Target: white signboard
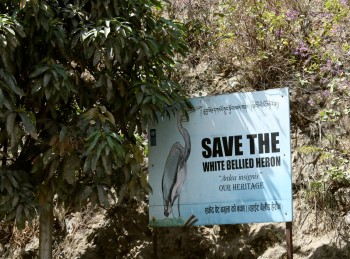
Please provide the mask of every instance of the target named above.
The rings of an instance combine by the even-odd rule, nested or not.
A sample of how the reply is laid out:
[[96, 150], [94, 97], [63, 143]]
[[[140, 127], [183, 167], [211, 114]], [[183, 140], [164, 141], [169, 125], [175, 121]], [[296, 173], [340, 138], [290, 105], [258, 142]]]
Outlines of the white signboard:
[[158, 124], [149, 126], [149, 182], [154, 192], [149, 197], [149, 225], [154, 226], [177, 226], [184, 225], [189, 218], [195, 219], [195, 225], [229, 224], [263, 222], [285, 222], [292, 221], [292, 186], [289, 99], [288, 88], [284, 88], [248, 93], [239, 93], [217, 96], [190, 99], [195, 109], [189, 113], [188, 121], [181, 113], [173, 117], [159, 118]]

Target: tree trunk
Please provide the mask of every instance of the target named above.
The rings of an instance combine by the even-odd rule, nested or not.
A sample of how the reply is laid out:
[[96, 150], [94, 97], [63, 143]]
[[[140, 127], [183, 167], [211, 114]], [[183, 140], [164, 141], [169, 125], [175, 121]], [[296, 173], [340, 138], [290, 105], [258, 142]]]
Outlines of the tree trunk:
[[40, 199], [40, 207], [39, 230], [39, 259], [52, 259], [52, 243], [53, 221], [53, 194], [49, 185], [46, 189], [46, 192], [42, 192]]

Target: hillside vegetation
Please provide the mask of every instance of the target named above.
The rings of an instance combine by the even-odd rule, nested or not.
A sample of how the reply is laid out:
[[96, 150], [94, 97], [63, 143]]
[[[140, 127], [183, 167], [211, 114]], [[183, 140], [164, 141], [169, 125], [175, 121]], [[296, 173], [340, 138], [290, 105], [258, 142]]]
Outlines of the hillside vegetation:
[[[187, 31], [186, 38], [189, 49], [187, 56], [180, 57], [169, 77], [181, 84], [189, 97], [289, 87], [291, 95], [290, 103], [293, 171], [293, 203], [294, 213], [293, 228], [294, 258], [350, 258], [350, 170], [349, 166], [350, 146], [350, 1], [344, 0], [216, 0], [171, 0], [163, 11], [166, 16], [184, 24]], [[54, 212], [54, 258], [153, 258], [153, 229], [148, 227], [147, 193], [143, 193], [135, 198], [125, 198], [124, 206], [115, 204], [106, 210], [87, 205], [81, 213], [68, 211], [57, 205]], [[158, 258], [286, 258], [284, 232], [285, 224], [247, 224], [198, 227], [158, 229]], [[32, 226], [28, 225], [20, 232], [10, 223], [0, 222], [0, 258], [36, 258], [38, 247], [38, 228], [35, 220]]]

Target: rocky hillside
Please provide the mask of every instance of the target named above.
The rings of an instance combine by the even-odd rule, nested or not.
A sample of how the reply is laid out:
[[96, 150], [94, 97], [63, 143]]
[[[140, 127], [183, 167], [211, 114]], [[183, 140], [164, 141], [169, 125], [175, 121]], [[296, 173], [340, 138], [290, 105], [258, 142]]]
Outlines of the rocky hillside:
[[[289, 86], [291, 93], [291, 123], [293, 174], [293, 206], [294, 210], [293, 231], [294, 258], [350, 258], [350, 173], [349, 169], [350, 127], [350, 83], [349, 57], [350, 53], [350, 2], [339, 0], [309, 1], [305, 0], [275, 1], [238, 0], [204, 1], [173, 0], [166, 11], [169, 16], [186, 24], [188, 28], [189, 55], [178, 64], [172, 76], [185, 86], [189, 96], [203, 96], [246, 91], [250, 91]], [[55, 216], [54, 258], [154, 258], [154, 229], [148, 227], [148, 202], [146, 193], [143, 197], [128, 200], [123, 206], [114, 206], [107, 211], [87, 207], [82, 213], [73, 213], [56, 208]], [[157, 235], [157, 253], [160, 258], [286, 258], [285, 223], [229, 225], [177, 228], [159, 228]], [[0, 223], [0, 258], [36, 258], [38, 246], [38, 230], [36, 222], [21, 232], [14, 230], [11, 225]]]

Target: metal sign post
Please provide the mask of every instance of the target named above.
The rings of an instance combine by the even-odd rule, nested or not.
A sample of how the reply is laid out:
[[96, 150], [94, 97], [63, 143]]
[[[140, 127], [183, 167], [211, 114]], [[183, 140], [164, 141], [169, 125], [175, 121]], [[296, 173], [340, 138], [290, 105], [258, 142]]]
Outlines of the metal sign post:
[[153, 245], [154, 259], [157, 259], [158, 258], [157, 253], [157, 235], [158, 229], [157, 227], [153, 227]]
[[293, 251], [292, 234], [292, 222], [286, 222], [286, 228], [285, 232], [287, 247], [287, 259], [293, 259]]

